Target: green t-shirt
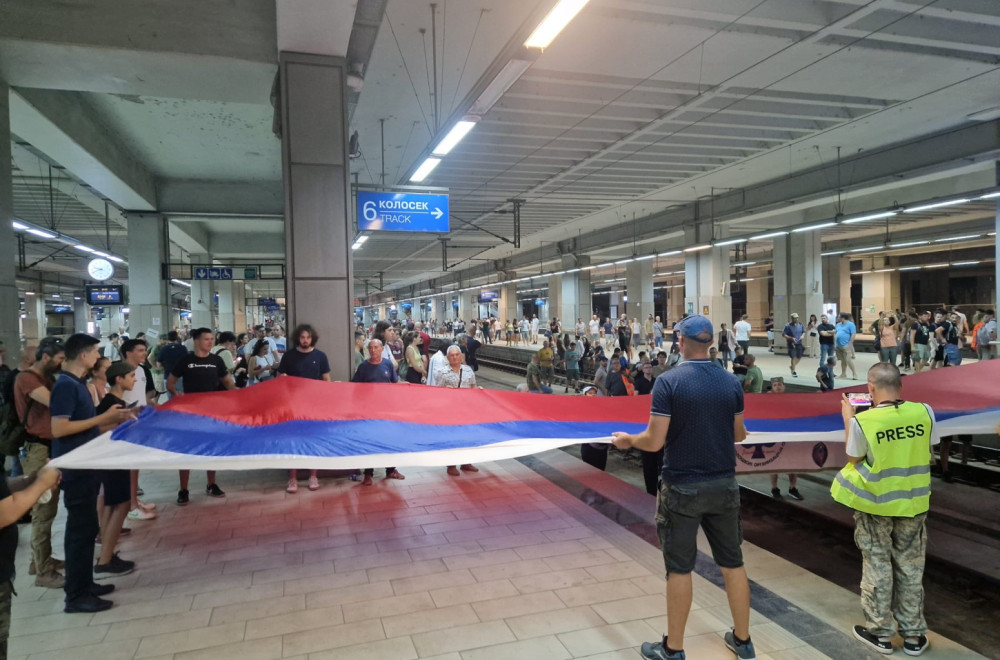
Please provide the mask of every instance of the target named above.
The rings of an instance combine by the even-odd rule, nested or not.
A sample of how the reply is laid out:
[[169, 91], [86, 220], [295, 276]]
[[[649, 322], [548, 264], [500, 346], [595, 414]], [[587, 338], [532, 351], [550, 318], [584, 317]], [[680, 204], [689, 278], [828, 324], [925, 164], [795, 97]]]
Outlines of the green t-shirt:
[[744, 382], [744, 391], [748, 393], [762, 393], [763, 377], [760, 368], [755, 365], [755, 366], [748, 368], [746, 378]]
[[539, 366], [533, 363], [527, 364], [526, 381], [530, 390], [536, 391], [541, 382], [540, 377], [540, 371]]

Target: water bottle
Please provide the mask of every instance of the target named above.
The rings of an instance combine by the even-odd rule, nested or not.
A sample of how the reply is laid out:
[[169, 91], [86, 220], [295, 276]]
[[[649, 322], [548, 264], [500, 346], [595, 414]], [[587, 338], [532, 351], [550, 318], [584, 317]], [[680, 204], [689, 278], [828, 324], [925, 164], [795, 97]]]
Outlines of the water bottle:
[[26, 445], [22, 445], [19, 450], [19, 458], [22, 459], [26, 459], [27, 457], [27, 450]]

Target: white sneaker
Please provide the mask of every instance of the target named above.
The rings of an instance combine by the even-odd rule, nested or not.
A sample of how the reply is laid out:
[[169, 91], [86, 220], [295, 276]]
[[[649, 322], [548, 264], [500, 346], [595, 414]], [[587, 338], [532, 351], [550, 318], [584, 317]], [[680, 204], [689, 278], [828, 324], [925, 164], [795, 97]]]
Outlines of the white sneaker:
[[144, 502], [140, 500], [137, 506], [145, 511], [152, 511], [156, 510], [157, 506], [155, 503], [150, 503]]
[[314, 491], [319, 489], [320, 485], [316, 476], [310, 476], [309, 478], [308, 487], [310, 491]]
[[293, 478], [290, 479], [286, 488], [286, 492], [293, 494], [298, 492], [298, 488], [297, 479]]
[[129, 511], [127, 518], [131, 520], [151, 520], [156, 518], [157, 514], [151, 511], [147, 511], [140, 506]]

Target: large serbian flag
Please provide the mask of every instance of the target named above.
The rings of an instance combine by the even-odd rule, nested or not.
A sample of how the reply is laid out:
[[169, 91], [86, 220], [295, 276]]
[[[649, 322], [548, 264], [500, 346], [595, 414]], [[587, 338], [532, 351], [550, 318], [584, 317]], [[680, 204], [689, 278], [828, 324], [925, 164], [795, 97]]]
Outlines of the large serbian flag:
[[[308, 468], [342, 470], [386, 465], [437, 466], [506, 459], [584, 442], [610, 443], [612, 431], [640, 432], [649, 419], [650, 396], [610, 398], [532, 394], [492, 390], [448, 389], [416, 385], [331, 383], [284, 377], [242, 390], [182, 396], [157, 409], [145, 409], [139, 417], [52, 462], [53, 466], [71, 468], [201, 469]], [[841, 391], [829, 393], [747, 395], [745, 419], [750, 436], [737, 453], [741, 469], [773, 470], [841, 467], [844, 437], [840, 408]], [[930, 403], [937, 413], [941, 434], [994, 432], [1000, 416], [1000, 360], [905, 377], [904, 394], [908, 399]], [[792, 453], [798, 456], [794, 465], [786, 461]]]

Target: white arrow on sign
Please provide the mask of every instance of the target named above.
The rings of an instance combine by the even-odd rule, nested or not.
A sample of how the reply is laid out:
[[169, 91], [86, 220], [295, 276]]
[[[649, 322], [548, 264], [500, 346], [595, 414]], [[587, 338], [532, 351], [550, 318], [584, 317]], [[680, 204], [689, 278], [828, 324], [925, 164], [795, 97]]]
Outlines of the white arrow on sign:
[[201, 279], [203, 279], [207, 277], [207, 271], [203, 269], [198, 269], [197, 272], [197, 277]]
[[435, 208], [431, 213], [436, 219], [440, 219], [443, 215], [444, 213], [439, 208]]

